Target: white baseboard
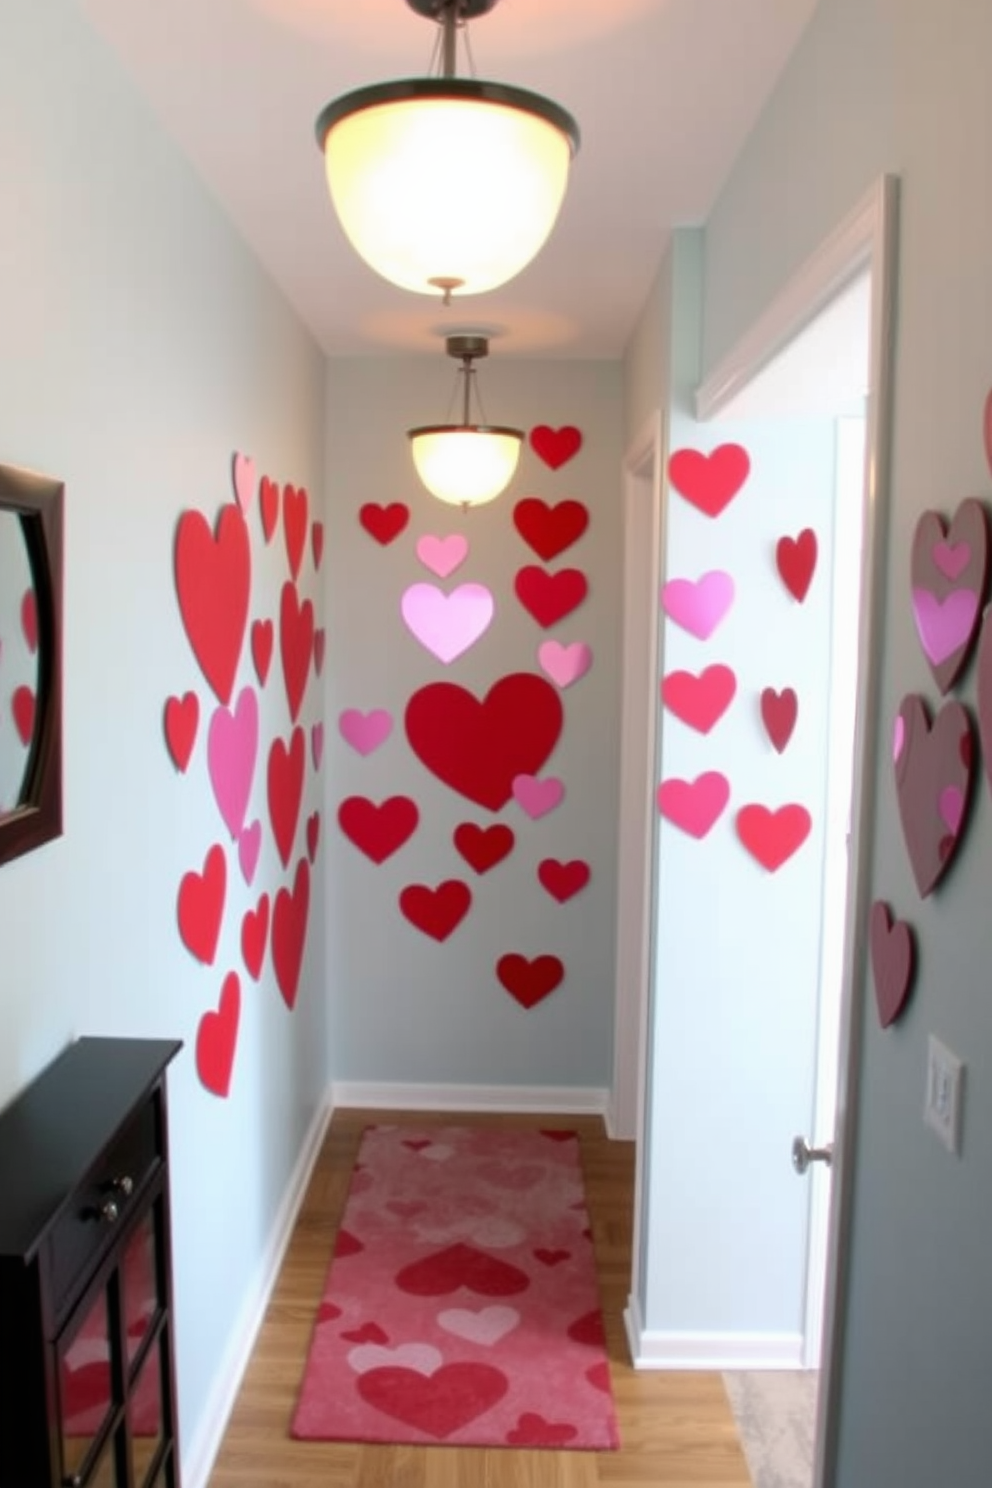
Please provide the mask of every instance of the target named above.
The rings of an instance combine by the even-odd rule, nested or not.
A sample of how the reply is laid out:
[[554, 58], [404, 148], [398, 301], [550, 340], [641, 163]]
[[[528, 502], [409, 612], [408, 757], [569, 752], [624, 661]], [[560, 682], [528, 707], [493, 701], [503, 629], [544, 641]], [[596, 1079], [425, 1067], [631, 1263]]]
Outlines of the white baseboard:
[[329, 1094], [315, 1112], [272, 1228], [267, 1246], [259, 1263], [253, 1283], [249, 1286], [201, 1419], [200, 1427], [182, 1454], [182, 1480], [187, 1488], [206, 1488], [273, 1289], [331, 1117], [333, 1106]]
[[495, 1086], [343, 1081], [332, 1084], [333, 1108], [468, 1112], [490, 1111], [523, 1114], [605, 1115], [608, 1107], [608, 1093], [605, 1088], [567, 1087]]
[[630, 1297], [624, 1318], [633, 1367], [640, 1370], [731, 1370], [798, 1370], [804, 1368], [802, 1335], [798, 1333], [748, 1332], [733, 1333], [705, 1332], [684, 1333], [644, 1329], [637, 1298]]

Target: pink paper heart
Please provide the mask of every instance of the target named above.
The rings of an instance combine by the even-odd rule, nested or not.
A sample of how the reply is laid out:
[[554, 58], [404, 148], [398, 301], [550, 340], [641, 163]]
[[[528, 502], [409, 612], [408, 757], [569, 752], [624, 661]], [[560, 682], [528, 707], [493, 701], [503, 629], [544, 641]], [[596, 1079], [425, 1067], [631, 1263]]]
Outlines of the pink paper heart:
[[965, 541], [954, 544], [943, 541], [939, 541], [933, 545], [932, 554], [934, 564], [945, 577], [952, 581], [956, 580], [967, 567], [971, 557], [971, 546]]
[[592, 663], [592, 651], [588, 643], [576, 642], [566, 645], [554, 640], [547, 640], [538, 647], [538, 658], [540, 666], [559, 688], [564, 689], [585, 675]]
[[233, 459], [233, 482], [236, 499], [243, 513], [247, 515], [256, 487], [256, 469], [254, 459], [236, 452]]
[[491, 622], [495, 610], [492, 593], [482, 584], [468, 583], [459, 586], [448, 595], [432, 584], [418, 583], [409, 587], [402, 596], [401, 611], [404, 621], [413, 636], [441, 662], [448, 664], [471, 647], [484, 633]]
[[321, 765], [324, 743], [324, 728], [322, 723], [317, 723], [312, 726], [311, 733], [311, 746], [314, 769], [319, 770]]
[[914, 589], [912, 599], [914, 617], [922, 647], [929, 661], [936, 667], [968, 643], [978, 613], [979, 597], [973, 590], [963, 589], [953, 591], [942, 601], [927, 589]]
[[239, 695], [234, 711], [218, 706], [211, 719], [208, 736], [208, 770], [215, 798], [222, 817], [233, 838], [238, 838], [243, 826], [256, 763], [259, 721], [257, 697], [252, 687], [244, 687]]
[[443, 538], [431, 535], [426, 535], [417, 540], [416, 553], [421, 562], [432, 572], [442, 579], [449, 577], [466, 558], [469, 548], [468, 540], [460, 534], [453, 534]]
[[246, 884], [251, 885], [255, 875], [259, 858], [261, 843], [261, 821], [257, 820], [243, 828], [238, 837], [238, 856], [240, 868]]
[[345, 709], [339, 717], [339, 729], [346, 742], [362, 755], [369, 755], [384, 743], [393, 728], [392, 715], [385, 709], [376, 709], [366, 712], [356, 709]]
[[730, 794], [729, 780], [719, 772], [704, 772], [693, 781], [671, 778], [662, 782], [657, 793], [658, 807], [663, 816], [688, 834], [698, 839], [706, 836], [726, 807]]
[[719, 569], [703, 574], [698, 581], [681, 578], [670, 579], [662, 589], [662, 604], [665, 611], [674, 621], [699, 639], [706, 640], [712, 635], [732, 606], [735, 594], [734, 582], [729, 574]]
[[548, 777], [542, 780], [535, 776], [526, 774], [518, 774], [512, 781], [512, 796], [531, 819], [537, 819], [556, 808], [564, 797], [564, 786], [562, 781], [554, 777]]

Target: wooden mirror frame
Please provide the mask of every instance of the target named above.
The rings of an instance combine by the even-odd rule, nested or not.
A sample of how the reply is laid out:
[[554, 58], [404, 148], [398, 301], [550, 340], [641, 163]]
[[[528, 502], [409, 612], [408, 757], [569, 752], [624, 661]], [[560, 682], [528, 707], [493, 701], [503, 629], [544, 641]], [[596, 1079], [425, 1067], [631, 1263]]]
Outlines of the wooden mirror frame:
[[19, 515], [36, 597], [38, 625], [38, 669], [35, 724], [18, 805], [0, 817], [0, 865], [62, 834], [62, 745], [63, 523], [64, 483], [10, 466], [0, 465], [0, 511], [9, 511]]

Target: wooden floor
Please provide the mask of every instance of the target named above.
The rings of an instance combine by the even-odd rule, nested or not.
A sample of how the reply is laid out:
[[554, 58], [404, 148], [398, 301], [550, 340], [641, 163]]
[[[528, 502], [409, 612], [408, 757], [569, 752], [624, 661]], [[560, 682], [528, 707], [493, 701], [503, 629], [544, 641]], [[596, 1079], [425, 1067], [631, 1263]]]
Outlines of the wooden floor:
[[[719, 1374], [637, 1372], [631, 1367], [622, 1317], [630, 1286], [634, 1144], [610, 1142], [599, 1118], [545, 1118], [379, 1112], [336, 1110], [211, 1478], [211, 1488], [420, 1488], [646, 1488], [750, 1488], [750, 1481]], [[562, 1126], [579, 1130], [622, 1449], [607, 1453], [465, 1448], [456, 1446], [377, 1446], [293, 1441], [289, 1427], [360, 1134], [366, 1125], [378, 1122], [423, 1126], [480, 1124]]]

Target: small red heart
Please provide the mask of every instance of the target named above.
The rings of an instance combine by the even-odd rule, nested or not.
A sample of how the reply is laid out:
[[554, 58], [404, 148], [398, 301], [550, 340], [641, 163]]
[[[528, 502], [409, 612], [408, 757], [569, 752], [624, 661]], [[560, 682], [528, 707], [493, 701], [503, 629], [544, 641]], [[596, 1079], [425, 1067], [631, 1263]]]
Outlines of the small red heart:
[[314, 632], [313, 643], [313, 651], [315, 671], [318, 676], [321, 674], [325, 653], [326, 634], [324, 628], [319, 628]]
[[346, 1341], [358, 1344], [367, 1343], [386, 1345], [389, 1341], [389, 1336], [377, 1323], [368, 1323], [359, 1328], [342, 1332], [341, 1337]]
[[467, 822], [459, 825], [453, 835], [454, 845], [461, 855], [477, 873], [483, 874], [500, 862], [512, 851], [515, 839], [512, 829], [504, 824], [495, 824], [485, 829], [473, 823]]
[[272, 925], [272, 962], [280, 992], [288, 1008], [293, 1009], [297, 994], [306, 934], [309, 909], [310, 883], [309, 865], [305, 857], [298, 861], [292, 892], [286, 888], [280, 889], [276, 897]]
[[258, 902], [256, 909], [247, 911], [242, 920], [241, 935], [241, 943], [242, 955], [246, 969], [253, 980], [258, 981], [261, 972], [268, 936], [270, 909], [270, 902], [268, 894], [263, 893]]
[[345, 1258], [362, 1252], [365, 1248], [363, 1243], [346, 1229], [340, 1229], [336, 1238], [333, 1254], [338, 1258]]
[[564, 1444], [574, 1439], [577, 1434], [577, 1427], [566, 1422], [550, 1422], [538, 1413], [524, 1412], [519, 1417], [516, 1425], [507, 1435], [506, 1440], [509, 1445], [536, 1447], [540, 1446], [551, 1447]]
[[605, 1347], [606, 1340], [602, 1314], [598, 1308], [585, 1314], [570, 1325], [567, 1330], [567, 1336], [573, 1340], [594, 1347]]
[[181, 939], [193, 956], [205, 964], [212, 964], [216, 953], [225, 901], [227, 873], [225, 852], [220, 845], [214, 844], [207, 853], [202, 874], [194, 871], [187, 872], [181, 880], [178, 898], [178, 923]]
[[21, 626], [25, 641], [31, 653], [36, 654], [38, 645], [38, 622], [36, 594], [33, 588], [29, 588], [23, 593], [20, 610]]
[[407, 1295], [433, 1297], [449, 1295], [462, 1287], [477, 1294], [491, 1297], [515, 1295], [527, 1290], [531, 1284], [530, 1278], [520, 1268], [489, 1253], [463, 1243], [457, 1243], [442, 1250], [431, 1253], [401, 1269], [394, 1277], [394, 1284]]
[[911, 991], [915, 966], [915, 950], [911, 928], [906, 922], [894, 920], [889, 905], [882, 901], [876, 901], [872, 906], [870, 920], [870, 949], [877, 1004], [881, 1026], [885, 1028], [895, 1021], [903, 1011]]
[[685, 448], [673, 452], [669, 460], [668, 471], [670, 482], [682, 496], [706, 515], [712, 517], [718, 516], [740, 491], [750, 472], [750, 461], [747, 451], [739, 444], [727, 443], [719, 446], [708, 454], [694, 448]]
[[773, 811], [761, 804], [748, 804], [737, 812], [736, 826], [739, 839], [751, 855], [770, 872], [774, 872], [792, 857], [808, 836], [812, 826], [810, 814], [804, 806], [792, 803]]
[[264, 687], [267, 680], [273, 650], [274, 628], [271, 620], [254, 620], [251, 631], [251, 645], [253, 660], [260, 685]]
[[547, 892], [560, 903], [564, 903], [578, 893], [588, 884], [590, 877], [590, 868], [587, 862], [577, 859], [564, 863], [552, 858], [542, 860], [538, 867], [537, 875], [540, 882]]
[[319, 570], [322, 559], [324, 543], [324, 530], [322, 522], [314, 521], [311, 527], [311, 539], [312, 551], [315, 569]]
[[315, 859], [319, 840], [320, 822], [320, 812], [315, 812], [307, 819], [306, 830], [307, 852], [310, 863], [313, 864]]
[[395, 796], [388, 798], [378, 805], [371, 800], [361, 796], [352, 796], [342, 801], [338, 811], [338, 819], [342, 830], [352, 843], [375, 863], [380, 864], [403, 846], [416, 829], [419, 822], [419, 811], [413, 800], [405, 796]]
[[288, 749], [279, 737], [273, 741], [269, 752], [267, 770], [267, 791], [270, 820], [282, 866], [288, 867], [298, 822], [304, 782], [305, 756], [305, 741], [303, 729], [298, 726], [294, 729]]
[[229, 1091], [236, 1045], [241, 1003], [239, 977], [232, 971], [224, 980], [218, 1010], [205, 1013], [199, 1023], [196, 1040], [196, 1066], [201, 1081], [210, 1092], [225, 1099]]
[[529, 437], [530, 445], [539, 458], [553, 470], [557, 470], [577, 454], [582, 444], [582, 434], [577, 427], [568, 425], [555, 429], [545, 425], [538, 425], [531, 430]]
[[320, 1305], [317, 1316], [318, 1323], [322, 1323], [335, 1320], [342, 1315], [342, 1310], [338, 1305], [328, 1301], [324, 1301]]
[[446, 940], [466, 915], [471, 905], [472, 896], [468, 885], [459, 880], [446, 880], [435, 888], [420, 884], [410, 885], [402, 890], [399, 897], [399, 907], [405, 918], [419, 930], [439, 941]]
[[375, 503], [366, 503], [359, 509], [359, 522], [371, 536], [383, 546], [388, 545], [403, 531], [409, 521], [410, 513], [409, 509], [403, 502], [394, 502], [385, 506]]
[[288, 562], [293, 579], [298, 579], [306, 540], [308, 521], [308, 495], [305, 488], [295, 488], [287, 483], [283, 491], [283, 515], [284, 535]]
[[787, 589], [799, 603], [804, 601], [814, 574], [817, 558], [817, 541], [815, 532], [807, 527], [794, 539], [785, 535], [779, 539], [776, 549], [776, 561], [779, 573]]
[[562, 981], [565, 969], [561, 959], [552, 955], [542, 955], [530, 960], [518, 953], [508, 953], [499, 958], [496, 964], [496, 974], [502, 985], [520, 1005], [529, 1010], [549, 996]]
[[732, 669], [719, 663], [707, 667], [699, 675], [686, 671], [675, 671], [664, 677], [661, 690], [662, 701], [666, 707], [684, 722], [701, 733], [708, 733], [725, 713], [736, 695], [737, 679]]
[[184, 694], [182, 699], [171, 695], [166, 702], [164, 723], [167, 746], [177, 768], [183, 773], [187, 769], [197, 734], [199, 715], [199, 705], [197, 695], [191, 691]]
[[769, 687], [762, 691], [760, 701], [761, 715], [769, 738], [777, 752], [782, 753], [790, 740], [797, 720], [798, 702], [795, 691], [788, 687], [779, 692]]
[[278, 521], [280, 500], [280, 493], [278, 484], [267, 477], [263, 477], [260, 486], [260, 510], [264, 537], [267, 544], [271, 541]]
[[586, 530], [589, 520], [588, 510], [580, 501], [567, 500], [551, 505], [536, 497], [529, 497], [516, 502], [513, 513], [513, 520], [518, 532], [543, 561], [549, 562], [579, 539]]
[[539, 1248], [534, 1250], [533, 1254], [544, 1266], [553, 1267], [569, 1259], [571, 1255], [569, 1251], [562, 1249]]
[[280, 648], [287, 699], [292, 721], [297, 721], [309, 676], [314, 639], [314, 613], [312, 601], [305, 599], [301, 606], [294, 582], [287, 580], [283, 586], [280, 604]]
[[577, 569], [564, 569], [553, 575], [533, 564], [518, 570], [514, 585], [516, 595], [523, 606], [542, 627], [548, 628], [576, 609], [586, 598], [588, 587], [585, 575]]

